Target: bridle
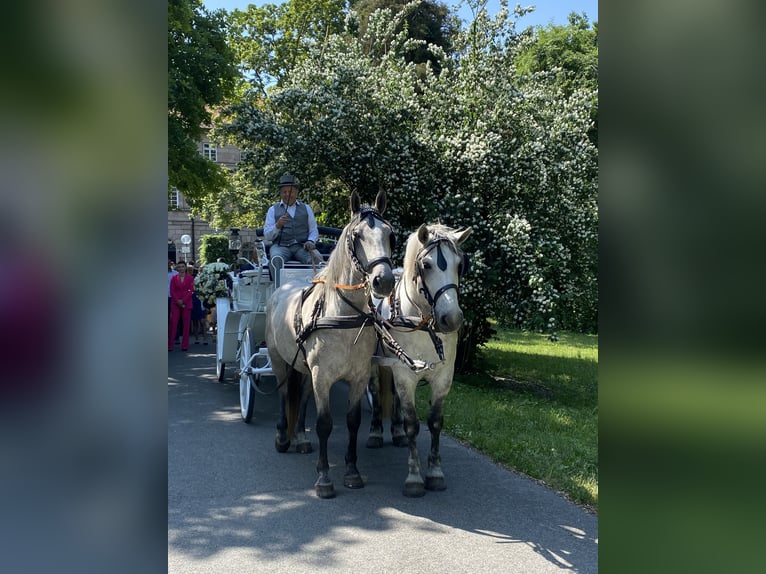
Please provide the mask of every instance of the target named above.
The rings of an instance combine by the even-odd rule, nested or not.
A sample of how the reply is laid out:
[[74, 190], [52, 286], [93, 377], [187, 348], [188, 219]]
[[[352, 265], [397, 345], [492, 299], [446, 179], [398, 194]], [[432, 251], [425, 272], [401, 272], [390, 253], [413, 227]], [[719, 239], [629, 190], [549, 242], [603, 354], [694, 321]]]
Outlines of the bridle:
[[376, 218], [391, 230], [391, 225], [384, 219], [377, 209], [370, 207], [363, 207], [359, 213], [359, 220], [353, 228], [348, 230], [346, 236], [346, 246], [351, 260], [358, 271], [365, 276], [368, 276], [375, 265], [382, 263], [386, 263], [393, 269], [393, 264], [391, 258], [387, 256], [379, 257], [370, 261], [363, 265], [360, 261], [357, 252], [359, 247], [358, 242], [359, 239], [356, 233], [356, 229], [364, 222], [371, 228], [374, 227]]
[[450, 239], [442, 237], [431, 240], [424, 245], [415, 257], [415, 272], [412, 280], [417, 283], [420, 279], [418, 291], [423, 293], [430, 307], [430, 314], [425, 317], [420, 306], [410, 298], [405, 287], [404, 294], [417, 309], [420, 315], [419, 322], [415, 318], [402, 315], [401, 303], [400, 298], [397, 294], [404, 282], [400, 280], [391, 296], [391, 318], [386, 321], [379, 321], [378, 331], [383, 335], [382, 342], [406, 365], [416, 372], [432, 368], [433, 364], [412, 360], [390, 335], [386, 328], [406, 329], [410, 331], [417, 331], [424, 330], [429, 334], [439, 359], [443, 361], [445, 357], [443, 343], [437, 334], [438, 330], [434, 324], [435, 308], [439, 298], [450, 289], [458, 290], [458, 284], [450, 283], [440, 287], [433, 296], [425, 280], [423, 260], [433, 249], [437, 249], [437, 265], [442, 270], [446, 270], [447, 263], [441, 250], [441, 243], [445, 242], [457, 255], [462, 254]]
[[[311, 320], [308, 325], [304, 325], [302, 315], [303, 304], [317, 284], [326, 283], [322, 278], [313, 280], [311, 286], [303, 289], [300, 303], [296, 309], [294, 317], [294, 326], [296, 333], [296, 342], [298, 349], [291, 365], [291, 369], [301, 351], [306, 361], [306, 354], [304, 343], [312, 332], [319, 329], [330, 328], [344, 329], [357, 328], [361, 329], [367, 326], [373, 326], [377, 324], [377, 316], [370, 293], [371, 287], [368, 277], [375, 265], [382, 263], [388, 263], [389, 267], [393, 266], [391, 258], [387, 256], [377, 258], [363, 265], [358, 256], [357, 252], [360, 247], [356, 229], [365, 222], [372, 229], [376, 219], [391, 229], [391, 225], [385, 220], [377, 209], [366, 206], [360, 209], [357, 223], [346, 231], [346, 248], [349, 256], [357, 271], [363, 275], [363, 281], [356, 285], [333, 284], [338, 296], [355, 311], [356, 315], [332, 317], [323, 317], [325, 299], [323, 294], [315, 300], [311, 316]], [[344, 291], [355, 291], [367, 288], [366, 297], [368, 311], [361, 309], [352, 301], [344, 295]]]
[[437, 265], [441, 270], [445, 270], [447, 265], [445, 258], [441, 251], [441, 243], [446, 243], [449, 248], [459, 254], [461, 253], [455, 247], [453, 242], [447, 238], [444, 237], [431, 240], [423, 246], [416, 256], [415, 261], [415, 273], [412, 280], [421, 284], [417, 291], [423, 293], [430, 307], [432, 318], [435, 314], [435, 307], [440, 297], [447, 291], [451, 289], [458, 290], [458, 285], [454, 283], [445, 284], [438, 289], [435, 294], [432, 294], [427, 284], [424, 274], [425, 270], [423, 260], [433, 249], [437, 249]]

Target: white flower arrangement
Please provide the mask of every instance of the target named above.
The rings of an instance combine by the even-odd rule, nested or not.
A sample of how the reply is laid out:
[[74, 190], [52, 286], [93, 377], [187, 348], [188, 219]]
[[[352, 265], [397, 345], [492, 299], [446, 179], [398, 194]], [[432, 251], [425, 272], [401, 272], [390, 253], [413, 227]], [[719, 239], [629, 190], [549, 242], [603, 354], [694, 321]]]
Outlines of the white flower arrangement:
[[197, 295], [201, 301], [209, 306], [215, 306], [217, 297], [228, 297], [230, 294], [226, 279], [227, 279], [230, 268], [228, 264], [216, 262], [204, 265], [195, 278], [194, 285]]

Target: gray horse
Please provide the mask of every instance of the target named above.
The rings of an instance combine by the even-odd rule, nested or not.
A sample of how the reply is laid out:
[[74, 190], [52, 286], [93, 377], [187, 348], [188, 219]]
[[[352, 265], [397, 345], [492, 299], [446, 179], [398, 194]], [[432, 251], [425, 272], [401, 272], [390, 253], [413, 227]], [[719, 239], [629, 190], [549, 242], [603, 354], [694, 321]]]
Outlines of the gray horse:
[[370, 362], [376, 343], [371, 296], [382, 298], [392, 293], [394, 282], [391, 259], [393, 240], [392, 227], [382, 217], [386, 203], [385, 192], [378, 193], [374, 207], [362, 205], [356, 191], [351, 196], [351, 221], [343, 230], [325, 268], [319, 274], [311, 287], [301, 289], [289, 283], [275, 290], [268, 303], [266, 313], [266, 340], [274, 373], [280, 383], [281, 413], [274, 444], [279, 452], [286, 452], [297, 425], [298, 452], [310, 452], [310, 445], [305, 437], [305, 409], [311, 387], [306, 379], [312, 382], [317, 412], [316, 430], [319, 440], [318, 477], [314, 487], [319, 498], [332, 498], [336, 494], [329, 473], [327, 442], [333, 426], [329, 402], [330, 389], [337, 380], [346, 380], [349, 384], [347, 423], [349, 438], [345, 458], [346, 466], [344, 485], [349, 488], [360, 488], [365, 486], [357, 468], [357, 437], [361, 419], [360, 399], [364, 394], [370, 371]]
[[[443, 403], [450, 390], [453, 378], [459, 330], [463, 323], [463, 314], [458, 301], [459, 278], [467, 271], [468, 259], [459, 247], [473, 231], [470, 227], [459, 231], [440, 224], [424, 225], [408, 238], [401, 278], [396, 285], [392, 309], [385, 300], [379, 312], [389, 321], [388, 331], [395, 341], [394, 349], [383, 349], [388, 356], [387, 365], [379, 367], [379, 384], [372, 384], [373, 414], [367, 446], [373, 448], [383, 446], [382, 418], [391, 413], [393, 443], [398, 446], [409, 445], [408, 475], [403, 488], [404, 495], [414, 497], [423, 496], [426, 490], [443, 490], [447, 486], [441, 466], [439, 442], [443, 421]], [[422, 476], [417, 443], [419, 422], [415, 408], [415, 391], [420, 380], [428, 382], [431, 388], [431, 402], [428, 424], [431, 435], [431, 446], [424, 480]], [[396, 402], [391, 410], [390, 381], [392, 377], [396, 391]], [[424, 370], [415, 369], [413, 363], [430, 366]], [[406, 361], [392, 358], [404, 355]]]

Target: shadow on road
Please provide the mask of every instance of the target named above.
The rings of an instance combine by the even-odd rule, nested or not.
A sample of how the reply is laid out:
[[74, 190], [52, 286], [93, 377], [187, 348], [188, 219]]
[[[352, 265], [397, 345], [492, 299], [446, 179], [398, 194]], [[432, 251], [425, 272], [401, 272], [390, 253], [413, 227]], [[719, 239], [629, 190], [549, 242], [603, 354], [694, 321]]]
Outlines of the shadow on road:
[[[429, 492], [420, 499], [405, 498], [400, 491], [406, 474], [407, 449], [392, 447], [388, 435], [383, 449], [371, 450], [364, 448], [370, 414], [364, 409], [359, 441], [359, 468], [366, 481], [365, 489], [351, 490], [342, 487], [343, 459], [345, 448], [345, 385], [336, 383], [332, 392], [334, 427], [328, 451], [337, 498], [320, 501], [314, 493], [316, 454], [277, 453], [273, 445], [278, 406], [277, 395], [257, 395], [253, 424], [247, 425], [240, 419], [238, 385], [232, 381], [222, 384], [215, 381], [214, 355], [190, 352], [169, 357], [168, 416], [168, 488], [169, 572], [190, 570], [186, 563], [208, 563], [212, 571], [225, 561], [257, 561], [259, 571], [329, 571], [388, 572], [398, 568], [405, 572], [446, 572], [597, 571], [597, 518], [541, 486], [498, 466], [483, 456], [444, 437], [441, 454], [449, 488], [442, 492]], [[422, 425], [418, 442], [424, 460], [429, 439], [426, 425]], [[317, 447], [316, 435], [312, 433], [312, 444]], [[307, 420], [313, 425], [313, 409]]]

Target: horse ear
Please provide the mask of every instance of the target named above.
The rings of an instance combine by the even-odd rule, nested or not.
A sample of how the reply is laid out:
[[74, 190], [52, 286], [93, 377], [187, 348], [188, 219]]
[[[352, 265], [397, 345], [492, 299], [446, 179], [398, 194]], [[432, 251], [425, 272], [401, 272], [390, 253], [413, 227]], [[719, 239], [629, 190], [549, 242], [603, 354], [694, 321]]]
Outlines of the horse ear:
[[378, 193], [375, 200], [375, 206], [378, 212], [382, 215], [386, 209], [387, 201], [386, 195], [385, 191], [381, 189]]
[[352, 215], [356, 213], [360, 210], [361, 206], [361, 202], [358, 193], [355, 191], [353, 191], [350, 200], [350, 206]]
[[427, 244], [429, 236], [429, 232], [426, 224], [424, 222], [419, 228], [417, 232], [418, 241], [422, 244]]
[[461, 232], [459, 234], [455, 240], [456, 245], [460, 245], [461, 244], [471, 235], [472, 231], [472, 227], [467, 228]]

